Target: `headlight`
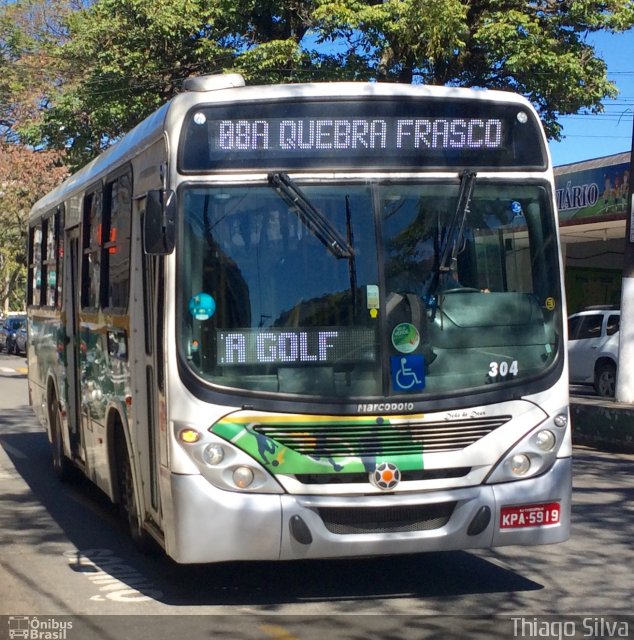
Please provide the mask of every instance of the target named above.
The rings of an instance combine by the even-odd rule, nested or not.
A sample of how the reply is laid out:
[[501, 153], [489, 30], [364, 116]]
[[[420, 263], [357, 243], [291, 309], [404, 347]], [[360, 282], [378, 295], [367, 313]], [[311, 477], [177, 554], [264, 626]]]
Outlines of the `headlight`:
[[567, 416], [560, 414], [552, 419], [549, 423], [552, 427], [546, 428], [546, 422], [529, 433], [518, 442], [505, 454], [487, 477], [486, 482], [490, 484], [513, 481], [535, 476], [546, 472], [555, 462], [559, 448], [564, 439], [565, 432], [558, 430], [567, 424]]
[[221, 463], [225, 457], [225, 453], [224, 449], [221, 444], [217, 443], [212, 443], [207, 445], [206, 445], [202, 451], [202, 457], [206, 464], [211, 466], [215, 466]]
[[538, 432], [535, 439], [535, 443], [539, 449], [545, 452], [551, 451], [555, 447], [556, 443], [556, 438], [553, 432], [549, 430], [545, 429]]
[[238, 491], [280, 494], [284, 491], [273, 475], [268, 472], [262, 465], [248, 454], [229, 442], [221, 439], [205, 430], [182, 424], [174, 426], [174, 433], [183, 450], [195, 464], [201, 475], [214, 486], [225, 491]]
[[523, 476], [529, 471], [531, 464], [530, 460], [528, 456], [524, 454], [514, 454], [508, 461], [508, 465], [512, 474], [516, 476]]
[[254, 479], [254, 474], [251, 468], [244, 466], [240, 466], [233, 471], [233, 480], [237, 487], [244, 489], [248, 488], [252, 483]]
[[558, 414], [554, 419], [553, 421], [555, 425], [556, 426], [562, 428], [567, 426], [568, 422], [568, 416], [565, 414]]

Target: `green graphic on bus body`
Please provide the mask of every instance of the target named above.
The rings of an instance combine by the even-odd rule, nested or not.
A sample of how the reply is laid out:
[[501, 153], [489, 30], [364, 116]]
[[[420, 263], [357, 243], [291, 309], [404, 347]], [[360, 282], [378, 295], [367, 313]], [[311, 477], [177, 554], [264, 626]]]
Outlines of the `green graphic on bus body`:
[[344, 419], [333, 417], [331, 422], [323, 421], [311, 422], [298, 416], [294, 421], [284, 417], [275, 423], [255, 420], [251, 417], [240, 418], [233, 416], [214, 425], [210, 432], [231, 442], [257, 460], [273, 474], [299, 474], [370, 473], [381, 462], [388, 461], [397, 465], [401, 471], [418, 471], [424, 468], [422, 443], [416, 441], [404, 430], [382, 418]]

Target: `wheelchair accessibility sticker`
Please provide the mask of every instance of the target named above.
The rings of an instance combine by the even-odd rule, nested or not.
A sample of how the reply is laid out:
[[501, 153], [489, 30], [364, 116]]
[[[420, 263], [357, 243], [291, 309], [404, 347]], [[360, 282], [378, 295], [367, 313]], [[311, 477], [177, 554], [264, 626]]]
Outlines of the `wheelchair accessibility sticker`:
[[392, 384], [395, 391], [417, 391], [421, 390], [425, 387], [424, 366], [424, 356], [420, 355], [400, 355], [398, 356], [391, 356], [391, 374]]

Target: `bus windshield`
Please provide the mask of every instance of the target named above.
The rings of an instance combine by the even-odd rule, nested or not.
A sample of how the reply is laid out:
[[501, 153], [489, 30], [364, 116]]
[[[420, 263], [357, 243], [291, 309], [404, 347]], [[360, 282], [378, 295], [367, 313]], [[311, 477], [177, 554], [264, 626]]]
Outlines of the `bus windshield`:
[[468, 177], [440, 180], [297, 183], [285, 174], [271, 174], [268, 184], [183, 187], [177, 288], [179, 293], [178, 351], [198, 378], [220, 387], [266, 394], [293, 394], [323, 398], [412, 397], [510, 387], [539, 375], [554, 362], [561, 339], [561, 294], [558, 281], [550, 277], [558, 271], [556, 235], [550, 194], [545, 185]]

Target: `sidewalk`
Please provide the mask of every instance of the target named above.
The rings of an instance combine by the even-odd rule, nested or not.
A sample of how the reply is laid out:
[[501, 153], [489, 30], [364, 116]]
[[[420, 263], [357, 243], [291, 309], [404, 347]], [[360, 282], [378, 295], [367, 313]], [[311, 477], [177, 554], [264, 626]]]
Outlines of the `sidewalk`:
[[619, 403], [612, 399], [589, 395], [574, 395], [575, 390], [571, 387], [570, 409], [573, 440], [574, 444], [585, 444], [609, 450], [634, 453], [634, 404]]

